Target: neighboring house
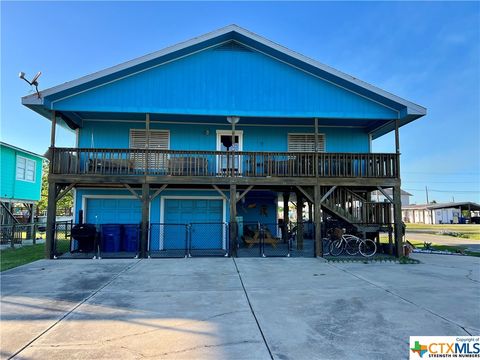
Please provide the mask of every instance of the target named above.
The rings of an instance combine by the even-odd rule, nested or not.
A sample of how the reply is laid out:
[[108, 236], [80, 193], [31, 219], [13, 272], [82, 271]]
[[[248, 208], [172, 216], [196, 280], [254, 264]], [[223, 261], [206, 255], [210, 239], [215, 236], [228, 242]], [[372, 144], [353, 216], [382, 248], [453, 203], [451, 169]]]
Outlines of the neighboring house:
[[0, 167], [1, 171], [0, 182], [0, 215], [1, 225], [16, 223], [18, 219], [15, 218], [12, 213], [13, 204], [18, 203], [22, 203], [28, 210], [28, 214], [25, 214], [25, 221], [33, 221], [34, 205], [41, 199], [42, 168], [44, 157], [34, 153], [0, 141]]
[[[50, 190], [48, 224], [54, 224], [55, 194], [62, 189], [75, 188], [75, 214], [77, 222], [82, 209], [84, 222], [96, 224], [142, 224], [140, 256], [170, 247], [181, 246], [186, 223], [229, 223], [230, 237], [210, 227], [203, 232], [209, 236], [199, 247], [213, 247], [234, 255], [243, 235], [247, 237], [245, 226], [249, 223], [269, 224], [272, 234], [277, 221], [277, 197], [281, 193], [286, 204], [292, 192], [300, 205], [305, 201], [313, 204], [313, 222], [317, 225], [315, 235], [316, 255], [321, 255], [322, 211], [351, 224], [361, 231], [376, 231], [401, 223], [400, 200], [399, 148], [396, 142], [396, 153], [376, 154], [371, 152], [371, 141], [394, 130], [398, 136], [398, 128], [427, 114], [424, 108], [292, 51], [237, 26], [232, 25], [162, 50], [63, 84], [23, 98], [23, 104], [52, 121]], [[55, 124], [76, 131], [78, 148], [55, 148]], [[394, 204], [367, 200], [370, 193], [378, 189], [394, 188]], [[397, 249], [401, 250], [401, 226], [395, 226]], [[51, 232], [47, 238], [47, 257], [53, 255]], [[167, 224], [180, 224], [177, 230], [169, 232]], [[194, 244], [199, 233], [192, 230], [190, 243]], [[392, 206], [396, 208], [395, 219], [390, 216]]]
[[[372, 192], [372, 200], [378, 202], [382, 202], [389, 201], [385, 195], [381, 192], [377, 190], [377, 191]], [[413, 196], [413, 195], [403, 190], [401, 190], [401, 203], [402, 207], [410, 204], [410, 197]], [[387, 195], [392, 198], [393, 197], [393, 193], [392, 189], [385, 189], [384, 192]]]
[[405, 223], [437, 224], [455, 224], [464, 223], [477, 213], [476, 212], [480, 210], [480, 205], [472, 202], [452, 202], [450, 203], [439, 203], [402, 206], [402, 217]]

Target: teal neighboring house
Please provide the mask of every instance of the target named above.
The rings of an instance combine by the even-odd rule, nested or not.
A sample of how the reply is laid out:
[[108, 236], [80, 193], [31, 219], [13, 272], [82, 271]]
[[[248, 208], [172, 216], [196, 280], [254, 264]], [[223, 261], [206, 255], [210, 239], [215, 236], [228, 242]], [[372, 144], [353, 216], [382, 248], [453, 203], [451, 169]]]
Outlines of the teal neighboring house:
[[46, 159], [42, 156], [6, 143], [0, 141], [0, 162], [1, 174], [0, 179], [1, 225], [14, 222], [11, 212], [12, 203], [23, 203], [28, 207], [32, 216], [34, 203], [39, 201], [41, 197], [42, 169], [43, 162]]

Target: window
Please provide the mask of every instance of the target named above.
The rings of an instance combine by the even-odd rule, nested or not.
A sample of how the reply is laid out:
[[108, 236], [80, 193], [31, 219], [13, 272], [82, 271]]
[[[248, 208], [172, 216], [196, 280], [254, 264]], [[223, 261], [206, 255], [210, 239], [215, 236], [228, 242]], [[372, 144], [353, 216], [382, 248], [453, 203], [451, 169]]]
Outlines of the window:
[[[150, 130], [148, 131], [144, 129], [130, 129], [130, 149], [142, 149], [169, 150], [169, 130]], [[153, 153], [148, 155], [148, 169], [161, 169], [165, 167], [167, 160], [167, 155], [165, 154]], [[135, 164], [135, 168], [140, 169], [145, 167], [145, 158], [143, 154], [134, 153], [131, 157]]]
[[29, 159], [21, 156], [17, 156], [16, 171], [16, 179], [19, 180], [31, 182], [35, 182], [36, 162], [35, 160]]
[[[315, 134], [309, 133], [308, 134], [304, 133], [288, 133], [288, 152], [315, 152]], [[318, 152], [325, 152], [325, 134], [318, 134]]]
[[[169, 130], [149, 130], [148, 132], [144, 129], [130, 129], [130, 148], [135, 149], [144, 149], [148, 147], [150, 149], [155, 149], [168, 150], [169, 146]], [[148, 140], [148, 146], [146, 145]], [[148, 134], [148, 139], [146, 138]]]

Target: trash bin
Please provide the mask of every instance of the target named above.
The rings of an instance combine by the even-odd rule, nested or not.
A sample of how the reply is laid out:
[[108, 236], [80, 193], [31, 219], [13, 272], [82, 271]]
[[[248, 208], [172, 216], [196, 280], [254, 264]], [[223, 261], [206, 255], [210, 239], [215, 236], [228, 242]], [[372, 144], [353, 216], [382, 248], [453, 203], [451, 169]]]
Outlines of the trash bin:
[[102, 250], [105, 252], [119, 252], [121, 243], [121, 226], [117, 224], [103, 224], [102, 227]]
[[123, 225], [123, 238], [122, 245], [124, 251], [129, 252], [137, 252], [138, 250], [139, 238], [140, 233], [139, 229], [139, 225], [133, 224], [135, 225]]

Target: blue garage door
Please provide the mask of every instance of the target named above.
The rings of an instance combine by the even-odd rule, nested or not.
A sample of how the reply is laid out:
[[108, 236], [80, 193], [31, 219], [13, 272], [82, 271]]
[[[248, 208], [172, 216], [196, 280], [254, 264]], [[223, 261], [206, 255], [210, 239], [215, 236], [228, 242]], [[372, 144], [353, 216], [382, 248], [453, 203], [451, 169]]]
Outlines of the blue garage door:
[[141, 222], [141, 202], [137, 199], [116, 199], [97, 198], [93, 199], [87, 199], [86, 208], [86, 222], [94, 224], [137, 224]]
[[185, 240], [185, 229], [177, 226], [168, 226], [168, 224], [192, 224], [191, 233], [191, 249], [221, 249], [225, 247], [224, 241], [223, 208], [223, 201], [214, 199], [165, 199], [164, 208], [164, 249], [175, 249], [184, 246]]

